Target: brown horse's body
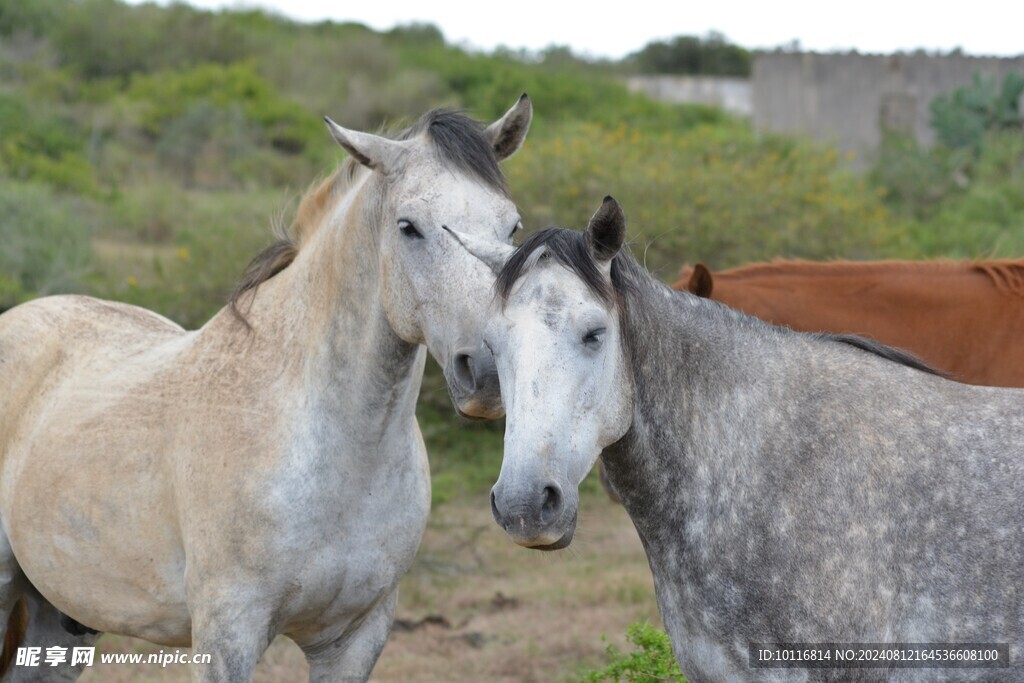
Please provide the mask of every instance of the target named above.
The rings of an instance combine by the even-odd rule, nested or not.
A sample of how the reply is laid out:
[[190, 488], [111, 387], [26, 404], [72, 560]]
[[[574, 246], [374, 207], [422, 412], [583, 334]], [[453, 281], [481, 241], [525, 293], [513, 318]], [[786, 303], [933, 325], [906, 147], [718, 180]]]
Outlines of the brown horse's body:
[[931, 262], [884, 261], [871, 263], [782, 261], [751, 265], [712, 274], [702, 265], [684, 268], [674, 288], [698, 293], [771, 323], [801, 331], [857, 334], [910, 351], [963, 383], [1024, 388], [1024, 260], [997, 260], [974, 262], [935, 261]]

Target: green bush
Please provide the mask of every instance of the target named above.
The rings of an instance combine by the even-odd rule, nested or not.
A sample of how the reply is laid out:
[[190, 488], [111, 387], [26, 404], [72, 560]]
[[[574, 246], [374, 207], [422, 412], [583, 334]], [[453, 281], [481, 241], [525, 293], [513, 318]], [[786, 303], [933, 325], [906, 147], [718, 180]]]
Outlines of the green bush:
[[34, 0], [30, 3], [23, 0], [0, 0], [0, 36], [11, 36], [21, 33], [25, 33], [38, 36], [45, 34], [50, 26], [58, 19], [60, 11], [66, 4], [65, 0]]
[[85, 155], [86, 140], [72, 120], [46, 113], [44, 107], [31, 104], [27, 99], [0, 93], [0, 174], [17, 180], [43, 182], [58, 188], [71, 190], [84, 194], [94, 194], [98, 189], [94, 172]]
[[271, 85], [258, 74], [252, 64], [238, 63], [230, 65], [206, 64], [183, 71], [165, 71], [134, 77], [126, 93], [127, 97], [141, 103], [144, 107], [140, 122], [142, 129], [154, 139], [160, 138], [166, 128], [196, 115], [196, 107], [206, 107], [205, 111], [236, 109], [242, 113], [246, 122], [257, 127], [264, 141], [278, 151], [291, 154], [301, 153], [312, 143], [319, 143], [323, 138], [323, 125], [318, 118], [293, 101], [279, 95]]
[[940, 142], [953, 149], [968, 148], [980, 155], [983, 139], [987, 131], [1004, 130], [1021, 130], [1024, 120], [1018, 108], [1019, 99], [1024, 91], [1024, 74], [1011, 72], [1005, 76], [1001, 87], [997, 85], [994, 77], [984, 77], [976, 72], [971, 84], [935, 98], [930, 104], [931, 122]]
[[83, 78], [92, 79], [113, 77], [123, 79], [137, 73], [179, 68], [206, 62], [225, 64], [246, 59], [252, 55], [255, 47], [247, 34], [253, 23], [247, 20], [247, 13], [222, 13], [197, 10], [184, 3], [174, 3], [167, 7], [160, 7], [153, 3], [130, 5], [114, 0], [65, 0], [48, 32], [59, 52], [61, 64], [73, 67]]
[[872, 258], [885, 250], [893, 237], [894, 221], [879, 196], [863, 179], [843, 170], [837, 153], [831, 148], [783, 137], [757, 134], [748, 124], [731, 123], [680, 130], [651, 130], [624, 123], [611, 127], [587, 123], [571, 123], [529, 138], [526, 149], [507, 163], [511, 186], [529, 229], [554, 225], [581, 228], [605, 195], [611, 194], [622, 203], [629, 221], [629, 234], [636, 256], [663, 279], [674, 279], [682, 263], [701, 260], [720, 268], [779, 257], [823, 259], [832, 258]]
[[1024, 74], [1009, 73], [998, 89], [995, 80], [976, 76], [971, 84], [935, 99], [931, 105], [938, 142], [928, 150], [908, 136], [888, 135], [883, 141], [880, 157], [869, 176], [886, 198], [887, 204], [906, 219], [894, 243], [895, 252], [904, 257], [1020, 257], [1024, 250], [1024, 136], [1018, 102], [1024, 90]]
[[569, 66], [562, 68], [547, 68], [505, 56], [468, 54], [454, 47], [399, 49], [402, 65], [436, 73], [459, 104], [483, 119], [492, 119], [504, 113], [519, 93], [527, 91], [538, 110], [543, 112], [534, 125], [540, 128], [569, 121], [590, 121], [613, 127], [623, 120], [640, 127], [681, 130], [705, 123], [720, 122], [726, 118], [719, 109], [696, 106], [675, 106], [653, 101], [642, 95], [630, 93], [623, 84], [601, 73]]
[[745, 77], [750, 75], [752, 67], [752, 57], [749, 51], [736, 45], [730, 44], [722, 33], [710, 32], [706, 37], [680, 36], [664, 41], [652, 41], [637, 52], [629, 56], [625, 61], [636, 70], [645, 73], [694, 74]]
[[285, 192], [186, 192], [177, 188], [152, 186], [117, 199], [108, 209], [114, 225], [106, 229], [96, 251], [96, 267], [89, 281], [90, 290], [97, 296], [124, 301], [154, 310], [188, 328], [199, 327], [225, 305], [229, 294], [245, 266], [271, 239], [271, 222], [289, 197]]
[[88, 273], [91, 262], [90, 238], [92, 227], [88, 209], [82, 201], [63, 197], [44, 186], [16, 182], [0, 183], [0, 255], [0, 308], [6, 308], [36, 296], [81, 291], [83, 280]]
[[647, 623], [638, 623], [629, 626], [626, 633], [627, 640], [637, 648], [628, 653], [621, 652], [611, 644], [607, 645], [606, 652], [611, 662], [602, 669], [586, 672], [580, 679], [581, 683], [625, 682], [634, 683], [687, 683], [673, 655], [669, 638], [665, 632]]
[[958, 189], [958, 183], [966, 182], [965, 171], [969, 168], [971, 155], [969, 151], [951, 149], [941, 144], [928, 148], [921, 146], [913, 136], [889, 131], [883, 136], [877, 161], [870, 170], [867, 177], [884, 192], [887, 205], [906, 217], [922, 220], [931, 217], [945, 198]]
[[951, 257], [958, 258], [1020, 258], [1024, 253], [1024, 135], [1010, 131], [994, 131], [984, 137], [980, 157], [970, 165], [970, 177], [963, 188], [958, 187], [933, 208], [926, 220], [918, 219], [909, 221], [902, 237], [901, 252], [913, 258]]

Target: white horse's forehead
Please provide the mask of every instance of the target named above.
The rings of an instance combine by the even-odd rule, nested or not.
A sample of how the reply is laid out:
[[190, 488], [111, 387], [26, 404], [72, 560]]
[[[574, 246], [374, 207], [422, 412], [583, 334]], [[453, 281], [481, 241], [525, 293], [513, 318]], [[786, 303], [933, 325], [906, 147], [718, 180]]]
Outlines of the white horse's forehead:
[[586, 284], [567, 268], [558, 263], [542, 261], [528, 270], [514, 286], [505, 307], [505, 318], [515, 327], [523, 332], [538, 329], [530, 325], [522, 325], [528, 321], [537, 321], [550, 330], [561, 329], [581, 318], [599, 315], [605, 308], [600, 300]]
[[430, 171], [409, 181], [396, 191], [396, 199], [399, 210], [414, 211], [437, 223], [457, 231], [507, 241], [511, 231], [519, 219], [517, 208], [510, 198], [499, 189], [488, 186], [476, 179], [435, 164]]

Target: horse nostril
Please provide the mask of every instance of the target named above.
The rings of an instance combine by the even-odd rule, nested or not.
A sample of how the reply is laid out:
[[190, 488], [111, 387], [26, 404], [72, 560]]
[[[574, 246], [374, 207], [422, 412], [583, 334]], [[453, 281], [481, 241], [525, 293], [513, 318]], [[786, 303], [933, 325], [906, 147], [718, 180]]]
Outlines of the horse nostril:
[[456, 380], [463, 388], [471, 392], [476, 391], [476, 384], [472, 367], [472, 357], [467, 353], [457, 353], [454, 358], [453, 369]]
[[542, 492], [541, 519], [541, 523], [545, 525], [549, 524], [560, 516], [562, 508], [562, 497], [561, 492], [557, 486], [546, 486]]

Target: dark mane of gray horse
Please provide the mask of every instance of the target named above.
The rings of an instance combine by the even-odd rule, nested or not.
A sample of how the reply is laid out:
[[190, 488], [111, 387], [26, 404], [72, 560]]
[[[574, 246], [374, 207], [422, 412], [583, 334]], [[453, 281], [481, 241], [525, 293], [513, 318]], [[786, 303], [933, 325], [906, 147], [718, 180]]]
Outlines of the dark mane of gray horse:
[[[623, 305], [628, 294], [635, 291], [642, 278], [651, 276], [640, 267], [627, 248], [623, 248], [611, 263], [611, 288], [603, 277], [590, 251], [584, 233], [568, 229], [552, 227], [541, 230], [529, 236], [508, 260], [497, 277], [494, 289], [501, 300], [506, 301], [514, 285], [532, 263], [531, 255], [543, 247], [544, 253], [571, 271], [607, 304]], [[933, 368], [912, 354], [857, 335], [820, 333], [811, 335], [819, 339], [846, 344], [902, 365], [942, 377], [947, 375]], [[629, 347], [629, 329], [623, 329], [623, 337]], [[669, 290], [675, 296], [691, 296], [687, 293]]]

